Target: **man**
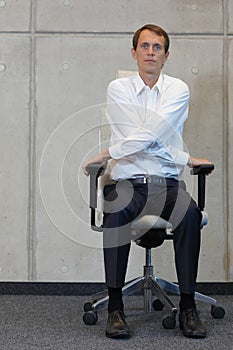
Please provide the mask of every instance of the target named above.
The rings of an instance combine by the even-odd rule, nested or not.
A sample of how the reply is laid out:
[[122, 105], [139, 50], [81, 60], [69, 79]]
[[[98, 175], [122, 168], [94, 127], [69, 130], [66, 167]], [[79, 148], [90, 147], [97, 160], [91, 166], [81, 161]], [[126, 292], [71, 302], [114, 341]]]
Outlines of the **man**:
[[104, 165], [109, 161], [110, 174], [115, 183], [105, 187], [104, 192], [105, 198], [104, 219], [103, 223], [104, 231], [104, 252], [106, 281], [109, 293], [108, 316], [106, 335], [112, 338], [126, 338], [130, 336], [130, 330], [125, 320], [122, 293], [125, 277], [130, 246], [130, 223], [137, 217], [145, 213], [159, 215], [173, 224], [176, 271], [181, 294], [179, 322], [185, 336], [202, 338], [206, 336], [206, 330], [199, 317], [194, 298], [200, 243], [200, 231], [201, 213], [195, 202], [186, 191], [182, 181], [177, 180], [185, 165], [192, 167], [202, 164], [211, 164], [207, 159], [195, 158], [183, 150], [182, 133], [184, 123], [188, 115], [189, 90], [186, 84], [180, 80], [163, 74], [162, 69], [169, 56], [169, 37], [163, 29], [155, 25], [147, 24], [136, 31], [133, 37], [132, 57], [138, 64], [138, 75], [129, 77], [117, 79], [109, 84], [107, 95], [107, 116], [111, 129], [111, 138], [110, 147], [104, 150], [83, 165], [83, 171], [88, 176], [87, 165], [93, 163], [99, 163]]

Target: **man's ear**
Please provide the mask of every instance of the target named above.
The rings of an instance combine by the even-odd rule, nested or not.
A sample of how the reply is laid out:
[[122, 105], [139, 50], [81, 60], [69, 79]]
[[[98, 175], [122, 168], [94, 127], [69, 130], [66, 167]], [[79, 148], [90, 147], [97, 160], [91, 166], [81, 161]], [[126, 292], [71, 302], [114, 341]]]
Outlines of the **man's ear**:
[[168, 50], [165, 55], [166, 61], [168, 59], [170, 52]]
[[133, 59], [136, 60], [136, 50], [133, 48], [131, 48], [131, 54]]

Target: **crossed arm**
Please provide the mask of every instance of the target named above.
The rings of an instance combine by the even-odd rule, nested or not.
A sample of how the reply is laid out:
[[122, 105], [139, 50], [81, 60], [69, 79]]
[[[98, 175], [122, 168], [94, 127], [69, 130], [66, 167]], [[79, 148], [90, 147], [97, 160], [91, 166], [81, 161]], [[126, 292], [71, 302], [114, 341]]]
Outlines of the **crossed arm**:
[[[99, 153], [95, 156], [84, 163], [82, 167], [84, 174], [88, 176], [89, 174], [87, 170], [87, 167], [89, 164], [98, 163], [103, 166], [105, 167], [107, 163], [108, 160], [111, 159], [110, 152], [109, 154], [109, 149], [105, 149]], [[213, 164], [208, 159], [202, 158], [195, 158], [191, 156], [189, 156], [189, 159], [187, 165], [191, 168], [198, 166], [202, 164]]]

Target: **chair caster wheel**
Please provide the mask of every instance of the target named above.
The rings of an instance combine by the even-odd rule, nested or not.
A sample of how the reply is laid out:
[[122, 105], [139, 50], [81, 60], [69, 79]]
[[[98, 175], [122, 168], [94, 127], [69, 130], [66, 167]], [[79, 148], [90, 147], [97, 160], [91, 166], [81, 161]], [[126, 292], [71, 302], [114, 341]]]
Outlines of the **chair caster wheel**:
[[216, 306], [212, 305], [211, 308], [211, 316], [212, 314], [213, 318], [218, 319], [222, 319], [225, 315], [225, 310], [221, 307]]
[[84, 308], [84, 312], [92, 311], [92, 303], [90, 302], [86, 302], [84, 305], [83, 310]]
[[162, 324], [165, 329], [174, 329], [176, 325], [176, 320], [174, 316], [172, 315], [165, 315], [162, 320]]
[[90, 311], [86, 312], [83, 316], [83, 320], [86, 325], [92, 325], [96, 324], [96, 323], [98, 319], [98, 317], [97, 312], [93, 311]]
[[153, 308], [155, 311], [159, 311], [163, 310], [164, 306], [164, 305], [159, 299], [155, 299], [152, 304]]

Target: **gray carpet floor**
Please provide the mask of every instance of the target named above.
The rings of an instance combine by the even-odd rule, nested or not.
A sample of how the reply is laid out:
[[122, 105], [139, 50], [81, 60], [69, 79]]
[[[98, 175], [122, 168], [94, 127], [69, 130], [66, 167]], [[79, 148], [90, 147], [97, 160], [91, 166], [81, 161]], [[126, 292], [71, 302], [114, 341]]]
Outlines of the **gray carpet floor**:
[[[216, 296], [219, 305], [223, 306], [226, 312], [225, 317], [220, 320], [214, 319], [210, 313], [210, 306], [203, 303], [198, 303], [198, 307], [201, 312], [201, 317], [208, 330], [208, 336], [204, 339], [188, 339], [183, 336], [177, 324], [175, 329], [167, 330], [162, 327], [161, 320], [166, 311], [153, 312], [149, 314], [143, 312], [143, 296], [131, 296], [125, 297], [125, 311], [133, 336], [127, 340], [115, 340], [106, 338], [105, 329], [107, 314], [106, 308], [98, 310], [98, 322], [92, 326], [85, 325], [82, 319], [84, 302], [89, 301], [89, 297], [79, 296], [37, 296], [19, 295], [13, 296], [1, 295], [0, 300], [0, 350], [32, 350], [36, 349], [43, 350], [51, 349], [62, 350], [73, 350], [80, 349], [84, 350], [113, 349], [119, 350], [124, 349], [156, 349], [160, 350], [165, 349], [206, 350], [210, 349], [233, 350], [233, 296]], [[174, 302], [178, 307], [178, 297], [172, 297]]]

